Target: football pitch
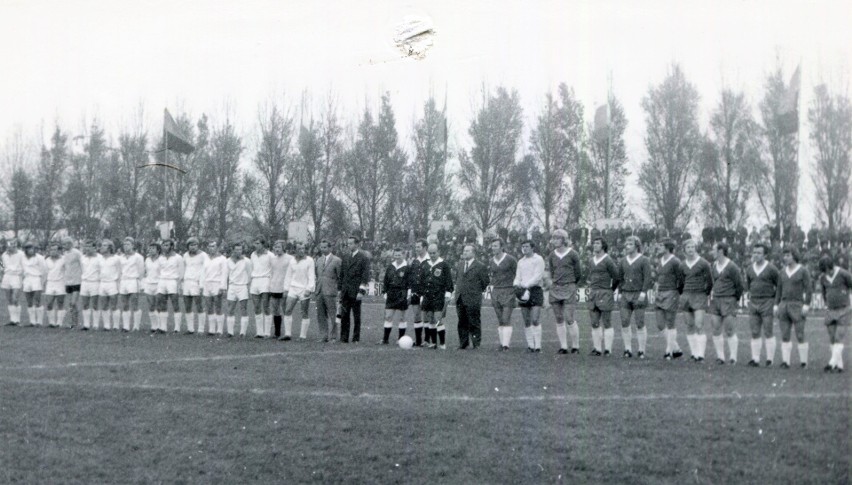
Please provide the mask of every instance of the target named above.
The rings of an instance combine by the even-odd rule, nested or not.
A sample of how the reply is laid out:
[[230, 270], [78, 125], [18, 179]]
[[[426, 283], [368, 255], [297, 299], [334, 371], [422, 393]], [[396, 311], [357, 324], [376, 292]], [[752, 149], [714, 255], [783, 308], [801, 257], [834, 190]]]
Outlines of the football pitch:
[[[828, 358], [827, 340], [820, 320], [810, 319], [807, 332], [811, 345], [810, 368], [799, 369], [795, 347], [792, 370], [779, 369], [780, 349], [773, 368], [749, 368], [749, 337], [745, 317], [739, 321], [739, 365], [716, 365], [711, 342], [706, 363], [662, 360], [664, 344], [649, 313], [648, 359], [622, 359], [620, 333], [616, 330], [613, 357], [592, 357], [587, 312], [580, 312], [582, 354], [556, 355], [558, 345], [551, 315], [544, 317], [544, 348], [541, 354], [528, 354], [517, 310], [511, 352], [497, 352], [496, 322], [491, 308], [483, 308], [483, 347], [458, 352], [455, 310], [448, 311], [448, 351], [376, 346], [382, 331], [382, 306], [365, 303], [361, 344], [324, 344], [316, 342], [317, 328], [313, 323], [308, 342], [133, 333], [18, 327], [0, 327], [0, 481], [7, 483], [306, 483], [563, 483], [848, 483], [850, 478], [850, 374], [824, 374], [822, 368]], [[678, 339], [686, 351], [683, 332]]]

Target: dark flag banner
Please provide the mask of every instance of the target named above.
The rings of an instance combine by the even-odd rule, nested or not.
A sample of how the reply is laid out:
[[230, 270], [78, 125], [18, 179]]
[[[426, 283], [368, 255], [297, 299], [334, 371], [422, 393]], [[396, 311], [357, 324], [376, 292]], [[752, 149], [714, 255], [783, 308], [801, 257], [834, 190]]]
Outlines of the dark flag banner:
[[797, 67], [791, 79], [790, 84], [785, 93], [780, 105], [779, 114], [779, 127], [782, 134], [791, 134], [799, 131], [799, 120], [798, 105], [801, 80], [800, 71], [800, 66]]
[[166, 144], [166, 149], [183, 154], [188, 154], [194, 151], [194, 147], [183, 134], [166, 108], [164, 111], [164, 137]]

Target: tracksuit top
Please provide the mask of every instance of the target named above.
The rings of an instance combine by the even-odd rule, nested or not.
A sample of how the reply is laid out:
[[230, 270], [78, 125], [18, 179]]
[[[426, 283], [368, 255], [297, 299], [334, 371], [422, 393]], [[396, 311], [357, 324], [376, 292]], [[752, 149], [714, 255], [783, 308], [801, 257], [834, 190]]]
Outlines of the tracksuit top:
[[852, 291], [852, 273], [840, 268], [839, 268], [831, 281], [826, 274], [821, 275], [821, 281], [824, 299], [829, 309], [834, 310], [845, 308], [850, 306], [849, 297], [850, 291]]
[[613, 259], [606, 253], [601, 261], [595, 264], [594, 256], [590, 257], [588, 277], [589, 288], [593, 290], [613, 290], [618, 287], [620, 278], [619, 271]]
[[810, 305], [813, 291], [811, 280], [808, 270], [803, 266], [797, 264], [797, 269], [792, 274], [788, 274], [786, 267], [779, 271], [780, 277], [778, 286], [776, 290], [776, 304], [783, 301], [792, 302], [798, 302]]
[[681, 269], [684, 279], [683, 293], [696, 293], [709, 295], [714, 285], [713, 277], [711, 271], [710, 262], [699, 256], [697, 260], [690, 269], [689, 266], [685, 260], [681, 262]]
[[712, 294], [713, 298], [733, 298], [738, 299], [742, 296], [743, 288], [742, 280], [740, 274], [740, 270], [733, 261], [728, 260], [725, 266], [720, 271], [715, 261], [711, 266], [711, 272], [713, 279], [713, 283]]
[[663, 265], [661, 257], [657, 270], [657, 291], [675, 291], [682, 292], [683, 284], [683, 274], [681, 268], [681, 263], [679, 259], [672, 255], [670, 259]]
[[648, 291], [653, 285], [651, 264], [649, 258], [637, 252], [637, 257], [631, 264], [626, 256], [621, 259], [619, 267], [620, 271], [620, 292], [639, 292]]
[[517, 266], [517, 260], [511, 255], [504, 253], [503, 257], [499, 264], [495, 261], [493, 257], [489, 259], [489, 266], [490, 280], [493, 288], [511, 288], [516, 274]]
[[779, 271], [772, 263], [766, 262], [766, 265], [759, 274], [755, 270], [754, 264], [748, 266], [746, 273], [746, 286], [749, 293], [750, 299], [755, 300], [760, 299], [775, 298], [778, 282], [779, 284]]
[[581, 268], [579, 258], [577, 252], [569, 248], [568, 252], [561, 259], [553, 250], [548, 256], [546, 263], [547, 269], [550, 271], [551, 279], [553, 286], [567, 286], [571, 284], [578, 284], [581, 279]]

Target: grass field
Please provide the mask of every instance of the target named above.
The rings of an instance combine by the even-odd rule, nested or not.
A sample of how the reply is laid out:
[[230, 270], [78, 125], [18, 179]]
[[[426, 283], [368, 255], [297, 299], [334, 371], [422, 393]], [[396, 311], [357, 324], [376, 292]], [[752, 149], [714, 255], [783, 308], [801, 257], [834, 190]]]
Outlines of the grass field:
[[[748, 337], [744, 318], [740, 323], [739, 366], [662, 361], [664, 340], [657, 336], [650, 313], [649, 360], [589, 357], [590, 337], [586, 312], [581, 312], [582, 355], [560, 355], [551, 316], [544, 319], [544, 352], [527, 354], [517, 312], [512, 352], [498, 353], [493, 311], [484, 308], [484, 346], [476, 351], [400, 349], [373, 345], [381, 337], [381, 306], [372, 304], [364, 306], [365, 327], [361, 344], [325, 344], [193, 336], [2, 327], [0, 335], [0, 479], [4, 483], [240, 483], [255, 482], [444, 483], [593, 482], [674, 483], [848, 483], [850, 478], [850, 374], [824, 374], [821, 369], [829, 356], [826, 338], [818, 320], [809, 321], [810, 369], [748, 368]], [[450, 349], [457, 344], [453, 308], [448, 315]], [[620, 356], [621, 344], [617, 330], [614, 353]]]

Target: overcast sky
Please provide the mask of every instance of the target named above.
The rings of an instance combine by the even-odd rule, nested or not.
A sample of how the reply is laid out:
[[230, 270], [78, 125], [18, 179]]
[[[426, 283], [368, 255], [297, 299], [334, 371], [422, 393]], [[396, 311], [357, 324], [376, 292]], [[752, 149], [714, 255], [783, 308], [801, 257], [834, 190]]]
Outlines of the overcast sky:
[[[702, 96], [702, 130], [724, 86], [745, 91], [756, 115], [766, 76], [781, 63], [787, 79], [801, 62], [803, 103], [809, 102], [814, 85], [824, 82], [832, 89], [848, 93], [852, 15], [845, 1], [528, 1], [318, 1], [0, 0], [0, 143], [4, 144], [18, 130], [30, 139], [49, 135], [55, 122], [74, 136], [98, 118], [112, 136], [131, 123], [138, 106], [145, 106], [145, 125], [151, 134], [161, 131], [162, 108], [196, 117], [207, 112], [216, 122], [228, 112], [242, 134], [253, 134], [259, 104], [286, 94], [290, 103], [297, 106], [302, 90], [309, 90], [317, 104], [327, 92], [335, 92], [347, 121], [357, 119], [366, 103], [375, 108], [382, 92], [391, 92], [402, 141], [409, 147], [412, 122], [430, 93], [448, 99], [452, 145], [468, 148], [467, 128], [473, 113], [473, 103], [481, 86], [503, 85], [519, 90], [529, 131], [547, 91], [566, 81], [585, 104], [587, 120], [606, 96], [609, 85], [624, 105], [629, 124], [626, 139], [631, 171], [630, 186], [644, 156], [644, 116], [640, 104], [649, 87], [662, 81], [673, 62], [679, 62]], [[431, 19], [437, 33], [432, 48], [423, 60], [401, 59], [392, 41], [395, 26], [408, 15]], [[799, 222], [807, 228], [815, 221], [809, 147], [802, 132]], [[640, 203], [642, 194], [634, 186], [628, 189], [630, 204]]]

